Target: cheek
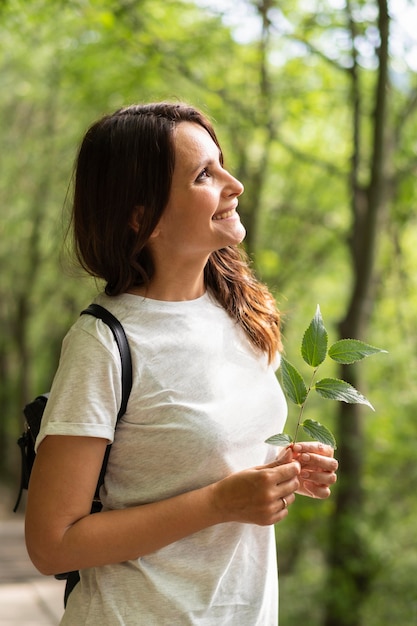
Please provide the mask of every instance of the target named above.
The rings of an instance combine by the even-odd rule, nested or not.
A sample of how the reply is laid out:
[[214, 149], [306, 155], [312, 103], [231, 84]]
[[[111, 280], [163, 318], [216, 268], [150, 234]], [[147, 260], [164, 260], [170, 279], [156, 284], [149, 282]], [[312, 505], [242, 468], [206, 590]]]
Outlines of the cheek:
[[193, 193], [179, 195], [170, 201], [163, 214], [160, 221], [160, 225], [165, 229], [174, 230], [178, 229], [187, 224], [189, 228], [200, 226], [204, 223], [210, 222], [213, 215], [216, 211], [219, 203], [219, 196], [214, 190], [208, 189], [199, 189], [197, 192]]
[[220, 199], [220, 195], [217, 189], [213, 186], [208, 186], [203, 189], [200, 189], [198, 194], [193, 195], [192, 202], [193, 206], [198, 206], [202, 209], [211, 210], [217, 208]]

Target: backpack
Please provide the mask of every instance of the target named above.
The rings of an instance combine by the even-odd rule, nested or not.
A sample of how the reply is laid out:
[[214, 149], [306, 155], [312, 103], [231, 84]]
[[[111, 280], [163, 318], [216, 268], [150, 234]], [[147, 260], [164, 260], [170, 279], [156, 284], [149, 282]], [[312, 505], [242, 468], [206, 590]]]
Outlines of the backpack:
[[[35, 441], [40, 429], [42, 417], [50, 393], [44, 393], [26, 405], [23, 411], [25, 418], [25, 429], [17, 442], [21, 452], [21, 477], [18, 497], [13, 511], [16, 512], [19, 506], [23, 490], [28, 489], [31, 472], [35, 457]], [[117, 418], [116, 427], [119, 420], [125, 413], [132, 385], [132, 367], [130, 351], [126, 335], [122, 325], [108, 310], [97, 304], [93, 303], [83, 310], [80, 315], [87, 314], [95, 316], [108, 325], [112, 332], [121, 356], [122, 399]], [[106, 449], [91, 509], [91, 514], [100, 511], [102, 507], [99, 495], [100, 488], [103, 483], [111, 447], [110, 443]], [[56, 579], [66, 580], [64, 599], [65, 607], [69, 595], [79, 580], [79, 572], [75, 571], [55, 575]]]

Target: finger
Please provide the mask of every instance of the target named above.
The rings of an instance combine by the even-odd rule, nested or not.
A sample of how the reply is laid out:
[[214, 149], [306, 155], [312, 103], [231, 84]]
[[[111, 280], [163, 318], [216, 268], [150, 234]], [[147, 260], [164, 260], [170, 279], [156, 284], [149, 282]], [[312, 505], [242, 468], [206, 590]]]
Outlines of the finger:
[[277, 485], [283, 484], [287, 481], [291, 481], [298, 478], [301, 471], [301, 464], [297, 461], [292, 461], [285, 464], [275, 466], [271, 471], [271, 477]]
[[277, 499], [277, 507], [276, 514], [280, 520], [288, 514], [288, 509], [295, 500], [295, 496], [293, 492], [284, 496], [282, 496]]
[[294, 492], [286, 493], [286, 495], [283, 495], [278, 498], [278, 502], [280, 502], [282, 506], [280, 507], [283, 508], [287, 508], [293, 504], [295, 500], [295, 494]]
[[302, 453], [313, 453], [321, 456], [334, 457], [334, 449], [330, 446], [324, 444], [320, 442], [311, 441], [313, 442], [300, 442], [297, 446], [301, 446], [301, 450], [299, 452], [294, 450], [295, 455]]
[[312, 453], [302, 453], [297, 459], [300, 463], [303, 469], [308, 469], [312, 471], [316, 470], [318, 471], [331, 472], [335, 472], [338, 468], [338, 461], [333, 457], [329, 457], [316, 454]]
[[283, 508], [282, 503], [280, 504], [282, 505], [278, 505], [278, 508], [274, 516], [274, 519], [272, 520], [272, 524], [277, 524], [282, 521], [288, 516], [289, 512], [287, 508]]
[[278, 514], [281, 512], [287, 511], [288, 508], [290, 504], [287, 499], [288, 498], [282, 497], [278, 500], [278, 508], [277, 512]]
[[293, 460], [293, 451], [291, 447], [287, 447], [282, 449], [278, 452], [277, 456], [274, 461], [269, 465], [272, 467], [288, 463]]
[[312, 498], [325, 499], [329, 497], [331, 493], [329, 486], [321, 484], [321, 485], [313, 482], [307, 481], [303, 481], [303, 490], [309, 494]]
[[320, 471], [316, 472], [312, 471], [302, 470], [300, 477], [303, 480], [307, 480], [318, 485], [322, 485], [327, 486], [333, 485], [337, 480], [337, 475], [333, 472], [324, 472]]
[[295, 500], [295, 494], [300, 487], [300, 481], [297, 475], [291, 479], [285, 482], [278, 483], [275, 487], [274, 493], [274, 497], [277, 502], [282, 502], [284, 505], [284, 499], [287, 505], [282, 508], [288, 508]]
[[289, 449], [285, 449], [284, 453], [280, 453], [272, 462], [262, 466], [258, 466], [257, 469], [275, 468], [283, 466], [292, 463], [293, 459], [293, 455], [292, 450], [288, 448]]

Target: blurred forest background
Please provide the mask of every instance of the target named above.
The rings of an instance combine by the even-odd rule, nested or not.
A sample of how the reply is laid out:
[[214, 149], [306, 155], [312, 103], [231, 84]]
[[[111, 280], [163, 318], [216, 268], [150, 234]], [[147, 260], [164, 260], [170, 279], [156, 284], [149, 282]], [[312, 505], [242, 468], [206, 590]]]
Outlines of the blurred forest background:
[[[331, 342], [347, 336], [363, 340], [389, 351], [358, 364], [330, 372], [355, 384], [374, 404], [374, 414], [369, 408], [314, 400], [308, 409], [309, 417], [325, 422], [336, 434], [341, 477], [331, 499], [323, 503], [299, 497], [288, 519], [276, 529], [280, 569], [280, 625], [355, 626], [411, 625], [417, 623], [416, 461], [417, 283], [417, 8], [413, 0], [111, 0], [4, 0], [0, 1], [0, 211], [0, 400], [0, 480], [14, 494], [18, 487], [19, 461], [16, 439], [22, 428], [22, 407], [31, 397], [50, 388], [64, 333], [101, 286], [84, 277], [71, 263], [64, 240], [68, 224], [68, 189], [78, 143], [86, 127], [98, 117], [128, 103], [167, 99], [185, 100], [204, 110], [213, 119], [226, 155], [226, 165], [246, 186], [239, 207], [248, 232], [246, 243], [259, 276], [272, 288], [283, 313], [286, 357], [302, 370], [299, 349], [302, 335], [319, 303]], [[287, 432], [291, 432], [296, 410], [291, 406]]]

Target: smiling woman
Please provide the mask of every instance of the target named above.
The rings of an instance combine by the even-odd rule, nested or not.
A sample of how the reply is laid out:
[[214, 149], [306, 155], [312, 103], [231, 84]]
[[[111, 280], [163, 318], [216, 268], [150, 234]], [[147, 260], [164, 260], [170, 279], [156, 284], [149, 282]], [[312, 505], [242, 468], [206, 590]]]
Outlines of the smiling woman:
[[[88, 316], [79, 317], [64, 339], [61, 357], [41, 427], [28, 496], [26, 531], [27, 548], [35, 565], [46, 574], [80, 569], [80, 581], [70, 594], [61, 625], [105, 626], [146, 624], [152, 626], [223, 624], [234, 626], [277, 626], [278, 612], [276, 551], [273, 525], [287, 516], [297, 491], [318, 497], [328, 497], [337, 465], [330, 450], [299, 443], [276, 460], [274, 447], [263, 442], [273, 429], [283, 429], [287, 406], [274, 371], [279, 361], [280, 340], [279, 315], [270, 292], [254, 276], [239, 245], [246, 233], [236, 209], [243, 185], [224, 169], [222, 152], [210, 122], [200, 112], [184, 104], [159, 103], [129, 106], [99, 120], [86, 133], [76, 163], [73, 215], [73, 227], [78, 259], [87, 271], [105, 281], [105, 290], [95, 300], [116, 316], [124, 326], [132, 354], [133, 384], [127, 410], [114, 431], [121, 396], [120, 357], [111, 332], [102, 321]], [[113, 442], [101, 495], [103, 510], [90, 516], [90, 506], [108, 441]]]

